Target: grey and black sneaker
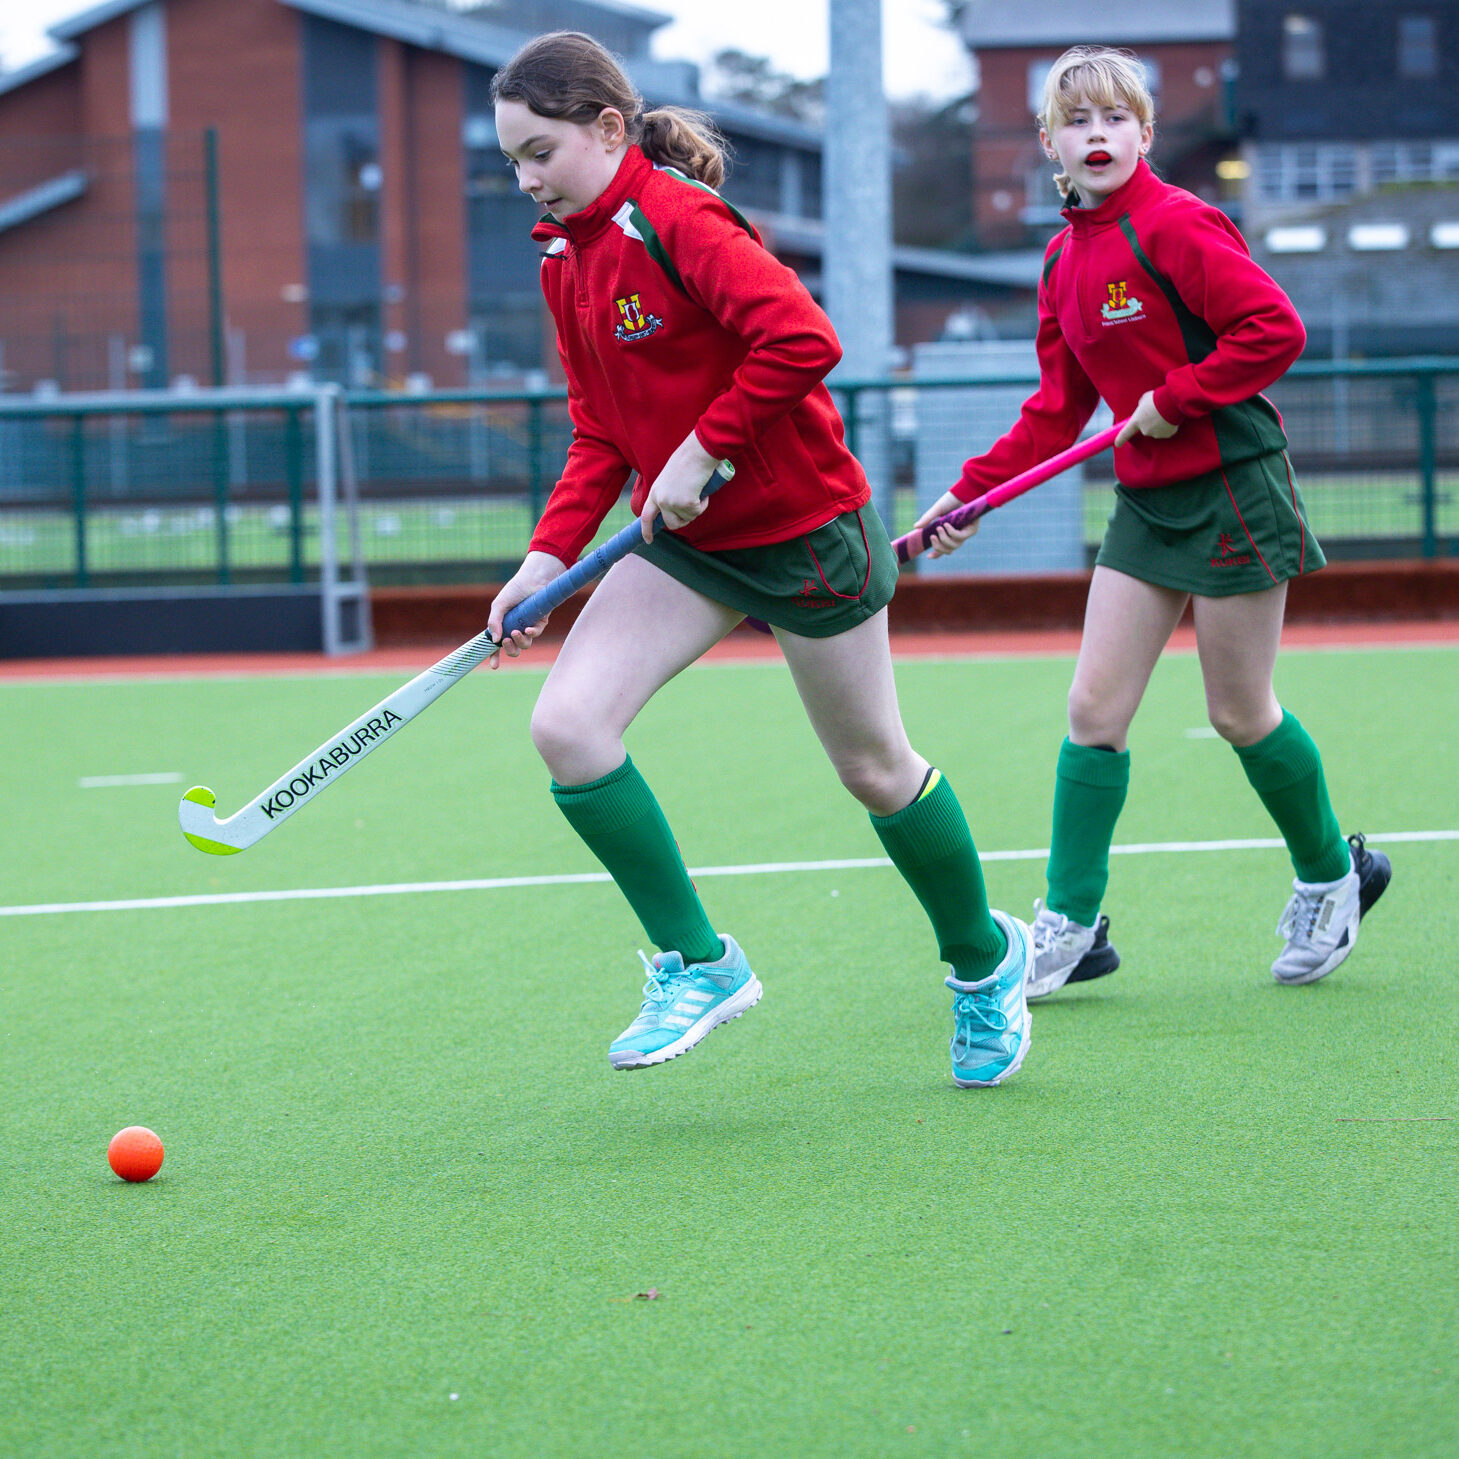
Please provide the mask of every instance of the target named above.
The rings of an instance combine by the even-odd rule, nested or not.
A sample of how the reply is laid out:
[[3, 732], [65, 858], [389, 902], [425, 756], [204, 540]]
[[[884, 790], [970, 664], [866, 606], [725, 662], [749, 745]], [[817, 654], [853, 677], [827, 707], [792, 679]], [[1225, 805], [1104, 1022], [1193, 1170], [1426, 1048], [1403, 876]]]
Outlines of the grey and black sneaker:
[[1109, 917], [1100, 914], [1093, 927], [1087, 927], [1049, 909], [1036, 899], [1032, 928], [1036, 954], [1035, 967], [1028, 984], [1027, 997], [1032, 1000], [1048, 996], [1068, 983], [1087, 981], [1112, 973], [1120, 964], [1120, 956], [1108, 940]]
[[1367, 850], [1363, 834], [1348, 837], [1352, 866], [1348, 874], [1331, 883], [1311, 884], [1294, 879], [1293, 892], [1278, 923], [1277, 934], [1286, 939], [1283, 950], [1271, 967], [1273, 976], [1280, 984], [1299, 985], [1316, 981], [1330, 973], [1349, 956], [1356, 944], [1361, 919], [1380, 898], [1391, 879], [1391, 864], [1385, 853]]
[[1359, 895], [1360, 917], [1366, 914], [1382, 895], [1391, 880], [1392, 872], [1390, 860], [1383, 852], [1366, 850], [1365, 837], [1361, 832], [1347, 838], [1359, 879]]

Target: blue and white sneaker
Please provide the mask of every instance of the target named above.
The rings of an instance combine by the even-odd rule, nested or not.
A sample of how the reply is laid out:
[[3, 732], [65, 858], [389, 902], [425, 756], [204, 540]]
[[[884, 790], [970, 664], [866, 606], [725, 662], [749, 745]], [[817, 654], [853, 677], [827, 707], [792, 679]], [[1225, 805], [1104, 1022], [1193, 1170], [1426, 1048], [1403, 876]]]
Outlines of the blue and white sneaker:
[[953, 1080], [959, 1087], [987, 1087], [999, 1084], [1020, 1069], [1030, 1042], [1031, 1016], [1027, 1004], [1026, 990], [1035, 966], [1034, 940], [1028, 924], [996, 910], [991, 914], [1008, 938], [1008, 953], [991, 976], [975, 982], [964, 982], [951, 975], [944, 980], [954, 993], [953, 1007], [955, 1026], [950, 1047]]
[[609, 1059], [615, 1069], [638, 1069], [666, 1062], [691, 1049], [719, 1024], [737, 1018], [761, 999], [762, 986], [749, 967], [743, 951], [731, 937], [720, 933], [725, 954], [715, 962], [685, 965], [678, 951], [657, 954], [652, 960], [640, 953], [649, 974], [639, 1015], [610, 1046]]

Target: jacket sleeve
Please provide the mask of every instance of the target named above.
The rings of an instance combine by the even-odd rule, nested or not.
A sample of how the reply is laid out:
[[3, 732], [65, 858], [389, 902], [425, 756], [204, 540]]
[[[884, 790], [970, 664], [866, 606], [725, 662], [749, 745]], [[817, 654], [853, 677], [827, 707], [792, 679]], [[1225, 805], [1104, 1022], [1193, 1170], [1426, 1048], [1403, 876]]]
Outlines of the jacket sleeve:
[[608, 512], [617, 501], [632, 468], [588, 404], [558, 339], [558, 352], [567, 381], [569, 414], [572, 424], [572, 439], [562, 474], [533, 533], [530, 550], [549, 552], [571, 566], [590, 541]]
[[1039, 389], [1023, 404], [1018, 422], [985, 453], [965, 462], [959, 480], [951, 490], [962, 501], [973, 500], [1072, 445], [1099, 403], [1099, 393], [1078, 361], [1059, 327], [1046, 280], [1040, 285], [1036, 347], [1040, 373]]
[[696, 196], [653, 221], [690, 299], [745, 344], [747, 351], [724, 388], [708, 403], [697, 424], [696, 435], [709, 455], [732, 459], [809, 395], [841, 358], [842, 350], [829, 320], [791, 269], [775, 258], [717, 197], [696, 192]]
[[1302, 352], [1307, 338], [1300, 317], [1281, 287], [1251, 259], [1246, 243], [1233, 223], [1215, 208], [1203, 206], [1169, 211], [1147, 240], [1152, 263], [1169, 280], [1199, 331], [1201, 320], [1215, 336], [1214, 345], [1200, 360], [1173, 369], [1154, 393], [1155, 408], [1171, 424], [1249, 399], [1281, 377]]

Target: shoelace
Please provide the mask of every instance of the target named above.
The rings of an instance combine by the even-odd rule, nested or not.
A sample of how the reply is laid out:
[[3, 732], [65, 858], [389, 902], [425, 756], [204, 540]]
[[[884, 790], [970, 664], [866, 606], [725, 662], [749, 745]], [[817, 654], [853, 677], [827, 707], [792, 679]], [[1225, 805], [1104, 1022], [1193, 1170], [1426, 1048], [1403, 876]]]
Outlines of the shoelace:
[[972, 1043], [979, 1027], [995, 1034], [1002, 1034], [1009, 1028], [1009, 1020], [997, 1002], [996, 993], [983, 993], [963, 992], [954, 996], [955, 1036], [961, 1036], [964, 1043]]
[[661, 1008], [671, 1003], [676, 995], [673, 990], [673, 986], [683, 975], [659, 967], [639, 948], [638, 953], [649, 975], [643, 989], [645, 1004], [652, 1002], [656, 1007]]
[[1331, 894], [1294, 891], [1279, 921], [1277, 935], [1285, 937], [1290, 941], [1310, 941], [1323, 904]]
[[1068, 928], [1068, 917], [1060, 915], [1057, 921], [1036, 920], [1032, 928], [1035, 953], [1043, 953], [1052, 948]]
[[[1277, 934], [1292, 940], [1310, 941], [1323, 905], [1334, 894], [1295, 891], [1284, 910], [1277, 927]], [[1365, 835], [1359, 832], [1346, 837], [1351, 853], [1353, 866], [1361, 879], [1371, 858], [1365, 848]]]
[[1031, 928], [1035, 953], [1047, 952], [1065, 932], [1069, 926], [1069, 920], [1066, 915], [1053, 913], [1040, 900], [1036, 905], [1037, 914]]

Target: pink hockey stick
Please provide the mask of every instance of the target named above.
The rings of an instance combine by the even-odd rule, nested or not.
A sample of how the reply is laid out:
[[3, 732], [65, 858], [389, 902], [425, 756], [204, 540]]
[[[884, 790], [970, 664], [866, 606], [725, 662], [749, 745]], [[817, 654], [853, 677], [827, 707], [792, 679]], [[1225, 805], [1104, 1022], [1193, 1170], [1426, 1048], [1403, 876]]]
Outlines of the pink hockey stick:
[[925, 526], [916, 529], [893, 542], [899, 563], [905, 563], [928, 549], [937, 530], [946, 525], [960, 529], [971, 524], [988, 512], [1023, 494], [1073, 466], [1098, 454], [1111, 446], [1126, 422], [1122, 421], [1082, 441]]

